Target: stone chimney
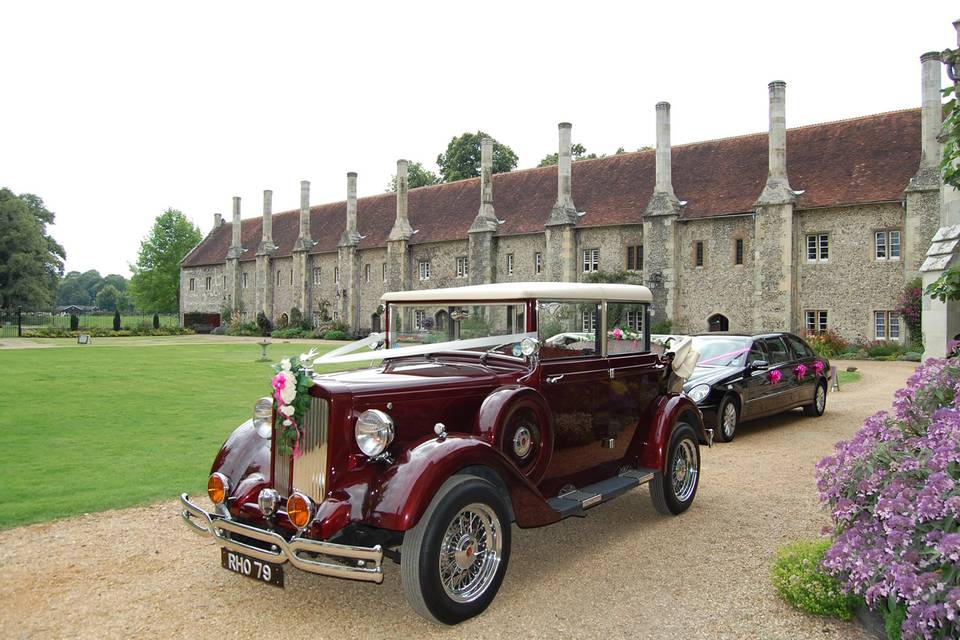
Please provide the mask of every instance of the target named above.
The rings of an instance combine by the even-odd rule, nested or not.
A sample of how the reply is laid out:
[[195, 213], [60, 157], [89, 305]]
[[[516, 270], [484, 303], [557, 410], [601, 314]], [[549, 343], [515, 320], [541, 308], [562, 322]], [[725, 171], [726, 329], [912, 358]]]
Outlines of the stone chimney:
[[232, 237], [230, 246], [227, 257], [230, 258], [239, 258], [243, 251], [242, 244], [241, 221], [241, 198], [236, 196], [232, 200]]
[[578, 219], [577, 212], [572, 200], [572, 165], [571, 140], [572, 124], [562, 121], [558, 126], [559, 131], [558, 176], [558, 189], [557, 200], [551, 211], [547, 226], [566, 224], [575, 225]]
[[485, 137], [481, 142], [481, 170], [480, 174], [481, 196], [480, 208], [469, 232], [483, 232], [496, 231], [498, 223], [493, 206], [492, 173], [493, 140]]
[[670, 134], [670, 106], [668, 102], [663, 101], [656, 104], [656, 174], [655, 191], [668, 194], [672, 196], [674, 192], [672, 186], [672, 152]]
[[360, 242], [360, 235], [357, 228], [357, 172], [347, 172], [347, 185], [346, 218], [345, 229], [340, 239], [339, 246], [356, 245]]
[[928, 52], [921, 55], [922, 75], [921, 154], [920, 165], [921, 169], [938, 167], [941, 158], [941, 146], [937, 139], [942, 127], [941, 76], [941, 69], [942, 65], [939, 52]]
[[785, 108], [785, 93], [786, 83], [782, 81], [774, 81], [768, 84], [769, 92], [768, 177], [764, 190], [759, 199], [757, 204], [777, 204], [796, 201], [796, 195], [791, 188], [787, 176], [786, 133]]
[[396, 215], [395, 222], [388, 239], [389, 241], [402, 240], [407, 240], [412, 236], [414, 232], [409, 222], [408, 215], [408, 161], [404, 159], [397, 160], [396, 187]]
[[302, 180], [300, 184], [300, 205], [299, 228], [298, 238], [294, 246], [294, 251], [308, 251], [312, 248], [313, 244], [310, 227], [310, 207], [309, 203], [310, 193], [310, 181]]
[[257, 251], [258, 255], [271, 253], [275, 248], [272, 237], [272, 190], [264, 190], [263, 197], [262, 239]]
[[219, 228], [223, 223], [223, 218], [221, 213], [214, 213], [214, 222], [213, 229]]

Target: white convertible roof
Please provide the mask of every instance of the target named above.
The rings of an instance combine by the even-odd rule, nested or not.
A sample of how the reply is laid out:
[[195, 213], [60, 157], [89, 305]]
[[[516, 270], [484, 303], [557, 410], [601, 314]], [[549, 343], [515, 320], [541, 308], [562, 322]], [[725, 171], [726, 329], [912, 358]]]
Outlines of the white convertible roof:
[[552, 282], [504, 282], [498, 283], [457, 287], [394, 292], [385, 293], [380, 300], [384, 302], [455, 302], [517, 300], [533, 298], [564, 300], [598, 300], [648, 303], [652, 301], [651, 291], [646, 286], [623, 284]]

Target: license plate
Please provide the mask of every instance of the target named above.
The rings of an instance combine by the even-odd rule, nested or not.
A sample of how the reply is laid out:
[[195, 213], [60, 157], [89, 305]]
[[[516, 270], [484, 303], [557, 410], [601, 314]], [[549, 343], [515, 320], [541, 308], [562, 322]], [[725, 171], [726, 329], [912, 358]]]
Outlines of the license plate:
[[282, 565], [266, 562], [248, 557], [242, 554], [221, 548], [221, 558], [223, 568], [268, 584], [284, 588], [283, 569]]

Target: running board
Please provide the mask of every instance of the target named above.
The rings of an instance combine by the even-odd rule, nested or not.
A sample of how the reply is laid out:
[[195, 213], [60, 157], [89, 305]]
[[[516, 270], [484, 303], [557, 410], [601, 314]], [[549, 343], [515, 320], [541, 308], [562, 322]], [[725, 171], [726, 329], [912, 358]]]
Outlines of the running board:
[[564, 518], [572, 516], [585, 517], [585, 510], [589, 508], [610, 500], [637, 486], [648, 483], [653, 479], [655, 471], [650, 469], [632, 469], [623, 472], [616, 476], [594, 484], [586, 486], [581, 489], [565, 493], [548, 500], [548, 504]]

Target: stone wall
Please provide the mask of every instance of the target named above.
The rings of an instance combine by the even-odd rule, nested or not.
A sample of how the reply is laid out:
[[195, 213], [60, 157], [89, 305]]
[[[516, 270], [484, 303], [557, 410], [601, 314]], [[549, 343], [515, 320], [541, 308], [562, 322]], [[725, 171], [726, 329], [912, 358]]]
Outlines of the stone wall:
[[[383, 266], [387, 260], [387, 253], [385, 248], [361, 250], [360, 255], [360, 328], [365, 330], [373, 328], [372, 316], [380, 305], [380, 297], [386, 292], [386, 284], [383, 275]], [[369, 283], [365, 277], [367, 266], [369, 266]]]
[[[180, 282], [180, 310], [181, 316], [185, 313], [219, 313], [226, 302], [226, 291], [224, 281], [226, 272], [224, 264], [185, 268], [181, 269]], [[195, 283], [194, 290], [191, 292], [189, 285], [192, 277]], [[206, 280], [209, 276], [211, 284], [210, 289], [206, 289]]]
[[[753, 215], [681, 221], [678, 225], [678, 262], [677, 313], [671, 330], [675, 332], [700, 333], [708, 330], [707, 318], [718, 313], [727, 317], [730, 331], [750, 333], [754, 332], [752, 306], [754, 268]], [[704, 242], [704, 263], [702, 267], [695, 267], [695, 244], [698, 240]], [[735, 265], [736, 238], [744, 239], [743, 265]]]
[[[459, 286], [469, 284], [469, 279], [458, 279], [456, 275], [456, 258], [467, 256], [469, 252], [467, 239], [457, 241], [423, 244], [410, 244], [409, 255], [410, 290], [427, 289]], [[430, 272], [428, 280], [420, 281], [419, 266], [420, 261], [430, 261]]]
[[[874, 310], [893, 310], [904, 287], [904, 260], [875, 260], [874, 232], [880, 230], [903, 230], [904, 216], [902, 207], [896, 203], [800, 211], [797, 216], [794, 262], [797, 273], [795, 327], [798, 333], [804, 330], [805, 310], [826, 310], [828, 314], [828, 327], [850, 341], [874, 340], [873, 315]], [[823, 233], [829, 234], [829, 256], [827, 262], [811, 263], [806, 260], [806, 235]], [[901, 335], [906, 335], [906, 327], [901, 323]]]
[[[309, 317], [316, 320], [322, 302], [328, 303], [327, 312], [332, 319], [337, 308], [336, 299], [337, 285], [335, 281], [335, 274], [338, 264], [338, 256], [336, 252], [327, 252], [329, 253], [313, 254], [308, 262], [307, 275], [310, 285], [311, 307], [309, 311]], [[315, 283], [314, 272], [316, 268], [320, 268], [320, 283]]]
[[626, 269], [626, 247], [630, 245], [643, 245], [643, 228], [642, 224], [633, 225], [580, 228], [577, 232], [577, 243], [575, 271], [578, 281], [583, 281], [585, 274], [583, 267], [583, 250], [599, 249], [599, 270], [606, 272], [618, 272]]
[[[546, 246], [544, 234], [533, 234], [506, 236], [495, 239], [495, 255], [494, 282], [515, 281], [542, 281], [546, 279], [546, 267], [545, 258]], [[539, 275], [535, 273], [535, 254], [540, 252], [542, 268]], [[513, 255], [513, 274], [508, 276], [507, 269], [508, 255]]]

